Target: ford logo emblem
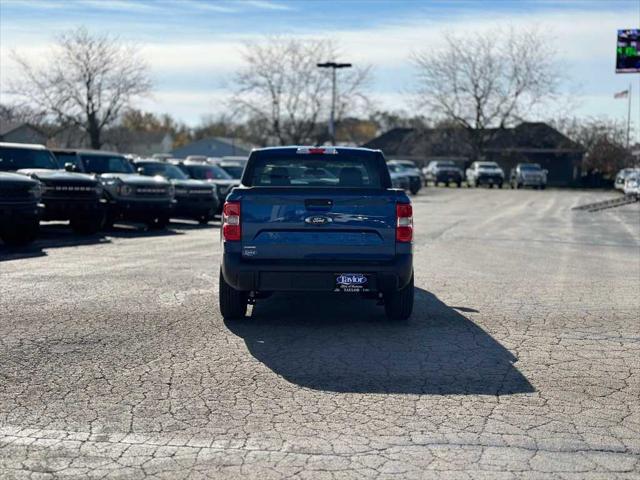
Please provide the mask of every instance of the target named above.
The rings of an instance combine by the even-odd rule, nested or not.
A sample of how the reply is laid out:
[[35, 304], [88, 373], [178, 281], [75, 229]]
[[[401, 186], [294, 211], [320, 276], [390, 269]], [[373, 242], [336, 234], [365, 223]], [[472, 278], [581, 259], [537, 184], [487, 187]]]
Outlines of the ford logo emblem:
[[306, 218], [305, 221], [306, 223], [314, 225], [321, 225], [329, 223], [333, 222], [331, 221], [333, 220], [329, 217], [320, 215], [314, 215], [316, 216], [311, 216]]
[[362, 274], [342, 274], [337, 277], [336, 282], [341, 285], [362, 285], [367, 283], [367, 277]]

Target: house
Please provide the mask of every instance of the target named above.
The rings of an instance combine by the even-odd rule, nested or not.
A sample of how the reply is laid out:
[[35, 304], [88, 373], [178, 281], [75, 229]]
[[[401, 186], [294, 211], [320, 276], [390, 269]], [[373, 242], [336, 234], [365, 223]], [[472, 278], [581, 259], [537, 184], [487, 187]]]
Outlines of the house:
[[[580, 169], [584, 152], [584, 148], [544, 122], [524, 122], [512, 128], [484, 130], [486, 143], [483, 153], [483, 160], [496, 162], [504, 169], [506, 176], [519, 163], [537, 163], [548, 170], [548, 185], [567, 186], [575, 184], [580, 178]], [[382, 149], [388, 159], [410, 159], [421, 165], [425, 165], [432, 160], [455, 160], [463, 170], [474, 160], [468, 132], [464, 129], [449, 127], [433, 129], [395, 128], [362, 145], [367, 148]]]
[[46, 144], [47, 140], [47, 135], [38, 128], [28, 123], [20, 122], [11, 122], [1, 119], [0, 120], [0, 141], [6, 142], [19, 143]]
[[175, 158], [185, 158], [191, 155], [199, 155], [209, 157], [242, 156], [247, 157], [250, 153], [253, 147], [244, 143], [240, 140], [232, 138], [220, 137], [209, 137], [195, 141], [184, 146], [175, 149], [171, 152]]

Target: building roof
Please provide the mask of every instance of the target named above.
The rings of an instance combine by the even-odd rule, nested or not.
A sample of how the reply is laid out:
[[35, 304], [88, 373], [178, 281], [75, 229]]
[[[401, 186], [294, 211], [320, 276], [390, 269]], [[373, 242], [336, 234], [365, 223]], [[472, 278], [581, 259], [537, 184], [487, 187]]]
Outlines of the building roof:
[[[448, 127], [432, 129], [395, 128], [366, 143], [363, 147], [381, 149], [386, 155], [395, 156], [424, 157], [468, 156], [472, 153], [469, 138], [469, 134], [465, 129]], [[487, 129], [483, 131], [487, 138], [486, 151], [559, 152], [584, 152], [584, 148], [544, 122], [524, 122], [513, 128], [501, 129]]]
[[25, 122], [16, 122], [10, 121], [0, 118], [0, 136], [3, 136], [14, 131], [22, 127], [27, 127], [45, 136], [44, 132], [37, 127], [29, 123]]

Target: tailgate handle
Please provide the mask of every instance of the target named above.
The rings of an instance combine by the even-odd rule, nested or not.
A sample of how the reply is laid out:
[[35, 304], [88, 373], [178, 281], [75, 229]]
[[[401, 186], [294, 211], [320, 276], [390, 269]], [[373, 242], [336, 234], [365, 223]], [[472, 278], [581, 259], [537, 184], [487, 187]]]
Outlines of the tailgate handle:
[[329, 199], [306, 199], [305, 202], [305, 206], [307, 209], [326, 210], [331, 209], [333, 205], [333, 201]]

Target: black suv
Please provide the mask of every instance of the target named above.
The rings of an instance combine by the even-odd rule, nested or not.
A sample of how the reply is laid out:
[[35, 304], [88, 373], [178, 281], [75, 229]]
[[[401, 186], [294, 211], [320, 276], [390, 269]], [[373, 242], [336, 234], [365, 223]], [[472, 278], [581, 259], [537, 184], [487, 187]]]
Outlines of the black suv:
[[217, 214], [221, 214], [223, 205], [228, 194], [232, 188], [240, 185], [240, 180], [234, 178], [218, 165], [194, 161], [184, 161], [174, 160], [170, 162], [177, 166], [186, 174], [193, 179], [206, 181], [215, 187], [218, 200]]
[[174, 204], [174, 188], [170, 182], [160, 177], [148, 177], [137, 174], [131, 164], [123, 155], [111, 152], [91, 150], [68, 150], [54, 149], [53, 152], [68, 171], [80, 171], [96, 175], [104, 190], [104, 197], [107, 203], [105, 226], [110, 229], [117, 220], [139, 221], [145, 223], [152, 229], [160, 229], [165, 228], [169, 221]]
[[8, 245], [24, 245], [34, 240], [38, 232], [41, 208], [39, 204], [41, 197], [41, 187], [40, 182], [19, 174], [0, 172], [0, 238]]
[[215, 186], [201, 180], [193, 180], [177, 166], [162, 161], [141, 159], [133, 162], [139, 174], [150, 176], [160, 176], [170, 181], [174, 185], [176, 205], [173, 213], [173, 217], [185, 218], [197, 220], [201, 224], [207, 224], [218, 211], [219, 203]]
[[71, 226], [75, 232], [85, 234], [95, 233], [101, 228], [104, 217], [104, 209], [101, 200], [103, 191], [102, 187], [96, 179], [91, 176], [78, 173], [67, 172], [61, 169], [55, 157], [43, 145], [0, 143], [0, 171], [16, 171], [39, 181], [42, 188], [42, 201], [44, 208], [42, 220], [69, 220]]

